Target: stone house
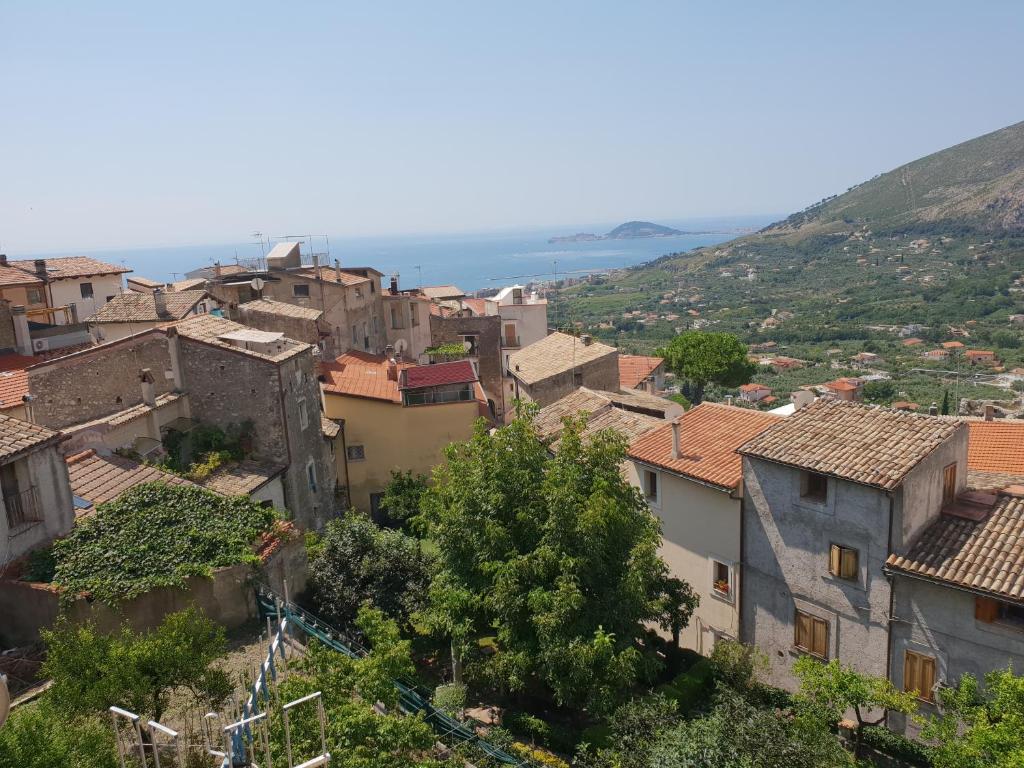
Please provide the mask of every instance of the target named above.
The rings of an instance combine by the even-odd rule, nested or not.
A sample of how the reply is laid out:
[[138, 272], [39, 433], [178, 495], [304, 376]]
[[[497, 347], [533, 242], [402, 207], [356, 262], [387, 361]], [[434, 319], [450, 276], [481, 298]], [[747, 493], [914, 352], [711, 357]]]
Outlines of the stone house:
[[479, 379], [484, 392], [489, 413], [492, 419], [499, 422], [504, 420], [506, 412], [511, 406], [511, 401], [506, 400], [502, 387], [503, 372], [501, 357], [502, 342], [501, 337], [502, 322], [499, 316], [448, 315], [431, 313], [429, 322], [432, 347], [448, 344], [462, 344], [466, 351], [466, 359], [472, 362], [478, 371]]
[[0, 569], [12, 561], [70, 531], [74, 520], [73, 504], [67, 469], [58, 450], [61, 432], [0, 414], [0, 494], [4, 510], [0, 517]]
[[115, 295], [94, 314], [86, 318], [92, 338], [98, 344], [113, 341], [187, 317], [204, 314], [218, 308], [219, 304], [205, 290], [165, 291], [159, 288], [150, 293], [131, 291]]
[[391, 277], [389, 289], [383, 296], [383, 302], [385, 333], [387, 346], [393, 348], [396, 354], [404, 360], [427, 364], [426, 350], [432, 346], [431, 329], [431, 300], [417, 291], [399, 291], [397, 275]]
[[265, 331], [282, 333], [285, 337], [308, 344], [321, 345], [324, 338], [328, 338], [331, 334], [322, 323], [323, 311], [312, 307], [305, 307], [290, 303], [264, 298], [240, 304], [234, 312], [236, 320], [245, 326]]
[[681, 638], [683, 645], [709, 655], [718, 639], [739, 639], [742, 586], [744, 575], [741, 540], [743, 513], [742, 462], [735, 450], [749, 439], [780, 421], [780, 417], [752, 409], [705, 402], [658, 428], [632, 440], [628, 450], [627, 476], [632, 484], [641, 489], [662, 526], [661, 554], [673, 575], [687, 582], [701, 600]]
[[582, 434], [584, 438], [602, 429], [613, 429], [630, 441], [665, 423], [666, 419], [673, 418], [683, 412], [683, 408], [674, 402], [636, 391], [603, 392], [581, 387], [552, 404], [540, 409], [534, 417], [533, 425], [539, 439], [547, 443], [552, 452], [557, 452], [567, 418], [583, 417], [586, 421]]
[[801, 409], [757, 435], [738, 449], [743, 458], [742, 580], [740, 638], [766, 651], [771, 662], [770, 683], [792, 690], [796, 685], [791, 663], [805, 653], [824, 660], [837, 659], [869, 675], [888, 677], [894, 598], [892, 583], [883, 570], [890, 555], [907, 552], [914, 540], [966, 489], [968, 430], [965, 423], [824, 398]]
[[526, 401], [536, 402], [543, 408], [582, 386], [601, 391], [615, 391], [619, 389], [618, 350], [594, 340], [588, 335], [577, 336], [556, 332], [510, 355], [509, 372], [515, 383], [514, 397]]

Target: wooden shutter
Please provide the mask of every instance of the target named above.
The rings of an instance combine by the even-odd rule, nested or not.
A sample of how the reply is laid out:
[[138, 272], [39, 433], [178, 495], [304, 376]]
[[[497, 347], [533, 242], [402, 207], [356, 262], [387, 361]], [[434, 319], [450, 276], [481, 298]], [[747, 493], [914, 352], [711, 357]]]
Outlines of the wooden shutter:
[[996, 621], [999, 614], [999, 602], [993, 599], [984, 597], [977, 597], [975, 603], [975, 619], [988, 623]]
[[957, 469], [956, 463], [946, 466], [944, 470], [943, 487], [943, 505], [947, 505], [955, 501], [956, 493]]
[[828, 656], [827, 649], [828, 623], [820, 619], [812, 618], [813, 626], [813, 642], [811, 648], [812, 653], [824, 658]]
[[832, 575], [839, 576], [841, 572], [841, 567], [842, 551], [840, 546], [836, 544], [832, 544], [830, 548], [830, 563], [829, 570]]
[[810, 650], [812, 642], [811, 617], [803, 612], [797, 611], [795, 625], [795, 645], [799, 648]]
[[910, 651], [905, 651], [904, 681], [904, 691], [913, 693], [923, 700], [931, 701], [933, 697], [933, 690], [935, 683], [935, 658]]
[[858, 567], [858, 555], [856, 550], [847, 548], [842, 548], [841, 553], [841, 567], [840, 576], [845, 579], [856, 579]]

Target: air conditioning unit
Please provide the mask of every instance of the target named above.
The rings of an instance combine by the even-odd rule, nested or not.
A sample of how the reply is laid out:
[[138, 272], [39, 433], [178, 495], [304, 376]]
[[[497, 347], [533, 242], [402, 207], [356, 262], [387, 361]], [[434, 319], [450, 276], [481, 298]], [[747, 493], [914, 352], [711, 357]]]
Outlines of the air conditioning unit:
[[49, 350], [50, 346], [49, 339], [42, 338], [44, 339], [36, 339], [32, 341], [33, 347], [33, 351], [38, 352], [45, 351]]

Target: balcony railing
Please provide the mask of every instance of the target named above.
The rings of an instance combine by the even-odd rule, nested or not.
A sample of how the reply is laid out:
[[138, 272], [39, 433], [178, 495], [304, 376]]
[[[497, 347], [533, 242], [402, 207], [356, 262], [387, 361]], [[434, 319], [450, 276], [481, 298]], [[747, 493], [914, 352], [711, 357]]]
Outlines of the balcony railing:
[[472, 390], [468, 389], [453, 391], [433, 391], [409, 392], [405, 392], [405, 405], [417, 405], [446, 403], [470, 401], [474, 399]]
[[32, 486], [25, 490], [16, 493], [2, 494], [8, 522], [8, 526], [11, 531], [43, 520], [41, 505], [38, 499], [36, 487]]

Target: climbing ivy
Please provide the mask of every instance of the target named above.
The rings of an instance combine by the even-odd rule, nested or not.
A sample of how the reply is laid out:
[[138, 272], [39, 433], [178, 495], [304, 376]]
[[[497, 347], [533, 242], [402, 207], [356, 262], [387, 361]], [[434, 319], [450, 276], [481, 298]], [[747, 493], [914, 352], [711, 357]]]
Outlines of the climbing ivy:
[[182, 585], [188, 576], [209, 575], [215, 567], [257, 562], [254, 546], [259, 536], [271, 530], [277, 513], [246, 497], [222, 497], [200, 488], [148, 482], [129, 490], [113, 501], [101, 504], [93, 515], [79, 522], [69, 536], [55, 543], [53, 549], [56, 566], [53, 580], [68, 598], [83, 592], [108, 604], [129, 599], [157, 587]]

